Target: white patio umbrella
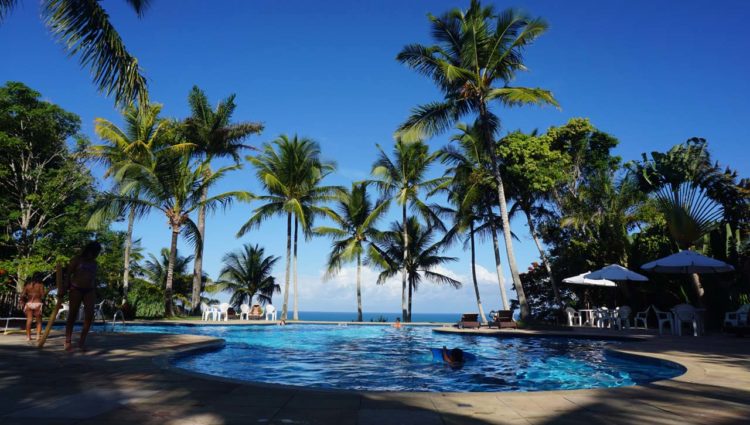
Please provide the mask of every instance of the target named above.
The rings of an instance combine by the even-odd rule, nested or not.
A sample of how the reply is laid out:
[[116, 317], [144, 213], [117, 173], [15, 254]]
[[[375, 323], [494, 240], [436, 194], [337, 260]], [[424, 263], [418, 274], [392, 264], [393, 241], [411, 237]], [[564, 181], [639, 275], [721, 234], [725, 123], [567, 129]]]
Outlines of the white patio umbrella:
[[680, 252], [645, 264], [641, 267], [643, 270], [661, 273], [688, 274], [695, 274], [716, 273], [729, 272], [734, 270], [733, 266], [718, 260], [705, 256], [693, 251], [685, 250]]
[[585, 277], [591, 279], [607, 279], [613, 281], [640, 281], [638, 282], [648, 281], [647, 277], [634, 272], [626, 268], [616, 264], [612, 264], [600, 269], [586, 274]]
[[616, 283], [612, 281], [604, 279], [593, 279], [584, 277], [591, 272], [587, 272], [579, 275], [563, 279], [564, 284], [565, 283], [592, 286], [615, 287]]

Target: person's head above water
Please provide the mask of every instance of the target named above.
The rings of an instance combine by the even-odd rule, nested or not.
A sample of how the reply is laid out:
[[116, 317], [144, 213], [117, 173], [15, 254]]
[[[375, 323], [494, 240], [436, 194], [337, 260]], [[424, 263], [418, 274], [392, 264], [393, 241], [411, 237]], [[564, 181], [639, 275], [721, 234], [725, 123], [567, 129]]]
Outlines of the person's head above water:
[[91, 241], [85, 246], [81, 252], [81, 257], [89, 259], [95, 259], [100, 253], [102, 249], [101, 244], [96, 241]]
[[463, 362], [464, 360], [463, 352], [464, 351], [459, 348], [455, 348], [450, 351], [450, 357], [452, 361], [457, 362]]

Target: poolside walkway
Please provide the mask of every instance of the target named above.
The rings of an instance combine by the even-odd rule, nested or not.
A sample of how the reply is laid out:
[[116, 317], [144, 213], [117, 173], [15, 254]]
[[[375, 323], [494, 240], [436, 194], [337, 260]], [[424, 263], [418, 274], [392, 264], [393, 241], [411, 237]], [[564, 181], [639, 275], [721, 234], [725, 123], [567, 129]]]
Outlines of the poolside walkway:
[[750, 339], [724, 336], [652, 338], [646, 341], [622, 344], [626, 351], [646, 354], [679, 362], [689, 368], [686, 374], [672, 380], [656, 382], [648, 385], [613, 389], [516, 393], [360, 393], [337, 391], [319, 391], [237, 383], [183, 373], [167, 367], [164, 358], [179, 351], [221, 344], [219, 340], [194, 335], [132, 334], [93, 334], [90, 343], [92, 350], [86, 353], [65, 353], [60, 335], [53, 335], [43, 351], [27, 345], [22, 335], [0, 336], [0, 425], [29, 424], [241, 424], [287, 425], [308, 424], [410, 425], [571, 424], [750, 424]]

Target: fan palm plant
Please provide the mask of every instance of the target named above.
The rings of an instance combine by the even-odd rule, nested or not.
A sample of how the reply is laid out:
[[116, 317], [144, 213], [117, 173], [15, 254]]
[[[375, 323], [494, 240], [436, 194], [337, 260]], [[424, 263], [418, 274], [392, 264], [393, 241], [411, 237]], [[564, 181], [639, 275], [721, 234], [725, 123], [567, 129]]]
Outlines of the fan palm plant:
[[[126, 106], [137, 100], [141, 103], [148, 103], [147, 87], [146, 80], [136, 58], [128, 52], [120, 36], [112, 24], [108, 15], [98, 0], [42, 0], [41, 15], [56, 40], [65, 46], [71, 56], [77, 55], [82, 66], [90, 69], [95, 83], [100, 91], [108, 95], [113, 95], [117, 104]], [[143, 16], [150, 2], [149, 0], [126, 0], [125, 2], [134, 10], [139, 18]], [[20, 1], [16, 0], [0, 0], [0, 24]]]
[[[409, 304], [407, 317], [411, 318], [411, 306], [412, 292], [416, 291], [421, 283], [426, 280], [434, 283], [447, 285], [457, 289], [462, 286], [461, 282], [435, 270], [438, 267], [457, 260], [457, 258], [440, 255], [445, 246], [445, 242], [437, 237], [438, 229], [434, 226], [426, 226], [421, 224], [416, 217], [409, 217], [406, 223], [406, 231], [400, 222], [394, 222], [388, 231], [379, 233], [376, 242], [371, 244], [369, 248], [369, 256], [370, 262], [382, 270], [378, 277], [377, 284], [383, 284], [390, 278], [394, 277], [406, 269], [408, 277]], [[403, 255], [406, 248], [410, 251], [408, 255]]]
[[[131, 173], [131, 179], [120, 185], [119, 191], [107, 194], [101, 201], [91, 220], [103, 215], [112, 215], [130, 208], [161, 211], [166, 217], [171, 233], [170, 255], [165, 288], [165, 311], [168, 316], [173, 315], [172, 294], [173, 273], [177, 244], [180, 232], [185, 231], [187, 238], [199, 246], [202, 242], [196, 224], [189, 216], [203, 205], [210, 209], [228, 205], [234, 200], [249, 200], [250, 194], [241, 191], [227, 192], [212, 196], [203, 201], [202, 194], [205, 189], [213, 186], [228, 172], [238, 169], [239, 166], [222, 167], [207, 177], [205, 171], [206, 163], [193, 164], [189, 155], [164, 155], [152, 169], [136, 163], [128, 164], [121, 169], [119, 173]], [[140, 197], [132, 196], [137, 186]]]
[[[430, 224], [444, 230], [444, 226], [439, 218], [433, 211], [421, 198], [424, 194], [434, 191], [447, 180], [443, 177], [432, 179], [427, 179], [427, 173], [431, 165], [435, 163], [440, 157], [440, 152], [429, 153], [429, 147], [420, 141], [408, 143], [398, 140], [394, 147], [394, 158], [392, 159], [378, 146], [379, 156], [372, 168], [373, 182], [385, 199], [395, 200], [397, 204], [401, 206], [403, 238], [407, 248], [403, 253], [402, 265], [408, 264], [408, 255], [412, 252], [408, 249], [409, 241], [406, 223], [408, 219], [407, 207], [410, 207], [424, 218]], [[405, 266], [402, 270], [402, 320], [406, 322], [410, 321], [407, 297], [408, 270]]]
[[334, 223], [335, 227], [318, 227], [313, 230], [315, 234], [332, 237], [333, 241], [331, 250], [328, 260], [326, 277], [330, 277], [339, 271], [344, 263], [356, 261], [357, 267], [356, 275], [357, 321], [361, 322], [363, 319], [361, 289], [361, 272], [363, 257], [366, 253], [367, 244], [371, 242], [377, 231], [374, 226], [379, 219], [384, 215], [388, 208], [389, 202], [387, 201], [377, 204], [373, 204], [367, 191], [368, 181], [367, 182], [353, 183], [351, 189], [340, 193], [337, 197], [335, 210], [330, 210], [328, 216]]
[[221, 270], [219, 280], [209, 288], [213, 291], [232, 291], [230, 303], [237, 311], [243, 303], [251, 304], [253, 299], [257, 296], [260, 303], [264, 305], [271, 302], [273, 294], [281, 291], [280, 286], [276, 283], [272, 273], [273, 267], [280, 258], [270, 255], [266, 257], [264, 248], [257, 245], [245, 244], [242, 249], [228, 253], [223, 258], [224, 266]]
[[[679, 249], [691, 249], [694, 243], [715, 228], [724, 218], [724, 207], [714, 198], [725, 190], [722, 186], [733, 186], [733, 181], [727, 179], [725, 173], [711, 160], [705, 139], [693, 138], [682, 144], [674, 146], [667, 153], [652, 152], [650, 158], [644, 153], [641, 162], [632, 162], [627, 164], [633, 178], [642, 191], [652, 194], [659, 210], [663, 215], [671, 236]], [[699, 304], [702, 304], [704, 291], [698, 275], [693, 273], [692, 282]]]
[[[252, 229], [257, 227], [264, 221], [276, 215], [287, 216], [287, 239], [284, 293], [284, 300], [281, 317], [287, 319], [291, 260], [294, 259], [294, 295], [293, 318], [298, 321], [298, 294], [296, 265], [298, 232], [299, 226], [307, 235], [311, 234], [312, 224], [316, 216], [325, 215], [328, 210], [322, 203], [333, 200], [340, 188], [329, 186], [321, 186], [322, 180], [335, 169], [335, 164], [321, 160], [319, 144], [311, 139], [282, 135], [271, 143], [265, 144], [261, 152], [255, 156], [247, 156], [247, 160], [256, 170], [256, 175], [266, 190], [267, 194], [255, 198], [264, 203], [253, 211], [252, 215], [236, 234], [239, 238]], [[294, 244], [294, 253], [292, 258], [292, 240]]]
[[523, 51], [547, 30], [547, 24], [542, 19], [529, 17], [513, 9], [497, 13], [490, 7], [483, 7], [478, 0], [472, 0], [467, 10], [454, 9], [439, 17], [429, 15], [435, 45], [409, 44], [398, 54], [397, 60], [433, 80], [443, 94], [443, 100], [419, 106], [413, 110], [411, 116], [400, 126], [398, 134], [407, 139], [427, 137], [447, 131], [465, 115], [476, 115], [483, 147], [490, 159], [500, 213], [509, 266], [519, 301], [522, 319], [528, 318], [530, 313], [521, 282], [514, 254], [503, 182], [495, 150], [495, 136], [499, 130], [500, 120], [491, 110], [491, 105], [516, 106], [531, 104], [558, 104], [550, 92], [539, 88], [511, 87], [510, 84], [518, 72], [526, 70], [523, 61]]
[[[208, 165], [205, 169], [207, 178], [211, 173], [210, 163], [215, 158], [230, 157], [239, 164], [241, 150], [250, 147], [243, 144], [244, 139], [253, 134], [258, 134], [263, 130], [263, 125], [259, 123], [249, 122], [232, 123], [232, 116], [236, 108], [234, 94], [219, 102], [216, 107], [212, 108], [205, 93], [195, 85], [188, 96], [191, 114], [184, 122], [181, 128], [185, 139], [195, 146], [193, 153], [196, 157]], [[203, 259], [203, 245], [196, 245], [193, 278], [192, 305], [197, 306], [200, 300]], [[197, 226], [202, 240], [205, 240], [205, 222], [206, 210], [205, 205], [198, 208]], [[208, 198], [208, 192], [204, 191], [202, 195], [202, 202]]]

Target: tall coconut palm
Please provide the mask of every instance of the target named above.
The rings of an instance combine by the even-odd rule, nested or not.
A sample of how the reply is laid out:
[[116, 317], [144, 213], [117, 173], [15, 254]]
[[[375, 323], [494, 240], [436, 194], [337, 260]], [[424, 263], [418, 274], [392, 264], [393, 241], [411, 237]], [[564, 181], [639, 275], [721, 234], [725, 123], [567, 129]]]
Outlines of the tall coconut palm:
[[[457, 258], [440, 255], [445, 246], [445, 241], [437, 238], [438, 228], [434, 226], [426, 226], [420, 223], [416, 217], [409, 217], [406, 223], [406, 231], [400, 222], [394, 222], [388, 231], [379, 233], [376, 242], [369, 246], [369, 255], [371, 262], [382, 270], [378, 277], [377, 284], [383, 284], [390, 278], [394, 277], [406, 269], [408, 274], [409, 296], [410, 301], [412, 293], [416, 291], [423, 280], [450, 286], [457, 289], [461, 287], [461, 282], [435, 270], [439, 266], [456, 261]], [[409, 304], [407, 317], [411, 318], [411, 304]], [[403, 254], [406, 248], [410, 251], [408, 256]]]
[[243, 303], [251, 304], [253, 299], [257, 296], [260, 303], [264, 305], [271, 302], [273, 294], [281, 291], [280, 286], [276, 283], [272, 273], [273, 267], [280, 258], [270, 255], [266, 257], [264, 248], [257, 245], [245, 244], [242, 249], [228, 253], [223, 258], [224, 266], [221, 270], [219, 280], [211, 286], [211, 291], [232, 291], [230, 303], [237, 311]]
[[[319, 143], [307, 138], [290, 137], [282, 135], [271, 143], [266, 144], [258, 155], [245, 157], [255, 169], [257, 176], [268, 194], [254, 198], [264, 203], [253, 211], [252, 215], [236, 234], [239, 238], [252, 229], [257, 227], [264, 221], [276, 215], [286, 216], [287, 224], [287, 238], [284, 292], [284, 300], [281, 317], [287, 319], [289, 290], [291, 271], [291, 260], [294, 258], [294, 298], [293, 319], [298, 320], [296, 260], [298, 228], [301, 227], [305, 233], [309, 234], [314, 218], [327, 213], [328, 209], [320, 205], [333, 199], [339, 188], [321, 185], [322, 180], [335, 169], [335, 164], [321, 160]], [[294, 257], [292, 255], [292, 244], [294, 240]]]
[[377, 221], [384, 215], [390, 202], [386, 201], [375, 205], [367, 192], [368, 181], [359, 183], [353, 183], [351, 189], [340, 193], [337, 197], [335, 210], [330, 210], [328, 216], [334, 223], [335, 227], [319, 227], [312, 229], [315, 234], [331, 237], [333, 239], [331, 251], [328, 260], [326, 277], [330, 277], [338, 272], [344, 263], [356, 261], [357, 267], [356, 275], [357, 321], [362, 322], [363, 316], [361, 290], [361, 271], [363, 259], [366, 254], [367, 246], [377, 233], [375, 226]]
[[402, 270], [402, 320], [406, 322], [410, 321], [407, 296], [408, 271], [406, 267], [410, 252], [408, 248], [409, 240], [406, 223], [408, 219], [407, 207], [410, 207], [424, 218], [427, 222], [444, 230], [444, 226], [439, 218], [434, 212], [421, 198], [425, 194], [434, 190], [447, 180], [442, 177], [429, 180], [426, 175], [431, 165], [439, 159], [440, 152], [429, 153], [429, 147], [420, 141], [408, 143], [398, 140], [395, 144], [393, 152], [395, 158], [391, 159], [378, 145], [379, 156], [373, 166], [372, 173], [374, 183], [385, 199], [392, 199], [401, 207], [403, 238], [407, 249], [402, 251], [404, 257], [400, 263], [404, 266]]
[[[136, 107], [127, 107], [123, 112], [124, 128], [120, 129], [117, 125], [103, 118], [95, 118], [95, 131], [98, 137], [104, 140], [105, 144], [92, 146], [86, 151], [87, 155], [104, 164], [107, 168], [104, 174], [105, 178], [114, 176], [120, 168], [130, 163], [134, 163], [149, 167], [153, 165], [160, 150], [165, 149], [183, 149], [189, 146], [181, 146], [167, 145], [163, 137], [166, 121], [159, 118], [162, 106], [158, 104], [140, 104]], [[123, 296], [126, 300], [129, 286], [130, 268], [130, 257], [134, 224], [138, 211], [136, 207], [131, 207], [128, 212], [128, 220], [126, 236], [124, 245]], [[133, 196], [138, 197], [137, 188]]]
[[[251, 134], [259, 134], [263, 128], [263, 124], [252, 122], [246, 122], [232, 123], [232, 116], [236, 108], [234, 93], [221, 101], [213, 109], [204, 92], [195, 85], [188, 96], [191, 114], [184, 122], [181, 129], [186, 140], [195, 146], [193, 153], [197, 158], [207, 164], [206, 171], [208, 177], [211, 173], [210, 163], [215, 158], [230, 157], [239, 164], [241, 150], [250, 147], [242, 143]], [[192, 305], [196, 307], [199, 303], [203, 270], [203, 245], [196, 245], [193, 276]], [[198, 209], [197, 225], [201, 238], [205, 241], [205, 229], [206, 209], [204, 205]], [[203, 202], [209, 197], [206, 190], [202, 195]]]
[[[56, 40], [65, 46], [69, 53], [79, 57], [79, 61], [82, 66], [90, 69], [93, 79], [99, 90], [107, 95], [113, 95], [117, 104], [127, 106], [137, 99], [141, 103], [148, 103], [146, 79], [143, 75], [137, 59], [128, 52], [120, 36], [114, 27], [99, 0], [42, 0], [41, 14], [42, 18]], [[149, 0], [126, 0], [125, 2], [135, 11], [138, 17], [142, 17], [150, 2]], [[16, 0], [0, 0], [0, 24], [20, 1]]]
[[547, 30], [547, 23], [538, 18], [531, 18], [515, 10], [507, 10], [497, 13], [490, 7], [483, 7], [478, 0], [472, 0], [468, 10], [454, 9], [439, 17], [429, 15], [435, 45], [428, 46], [417, 44], [406, 45], [396, 59], [433, 80], [443, 94], [443, 100], [419, 106], [413, 110], [411, 116], [400, 126], [398, 134], [407, 139], [423, 138], [447, 131], [465, 115], [475, 115], [480, 129], [483, 146], [491, 160], [492, 171], [495, 182], [509, 266], [520, 305], [522, 319], [528, 319], [530, 312], [521, 283], [513, 247], [504, 187], [495, 150], [495, 137], [500, 128], [500, 118], [491, 111], [492, 105], [517, 106], [528, 104], [557, 104], [552, 94], [544, 89], [509, 86], [517, 73], [526, 69], [523, 63], [524, 50]]
[[[168, 316], [173, 315], [172, 293], [173, 273], [176, 256], [177, 244], [180, 232], [185, 231], [188, 238], [196, 244], [203, 244], [196, 225], [189, 216], [204, 204], [210, 209], [220, 206], [228, 206], [234, 199], [249, 200], [250, 194], [241, 191], [227, 192], [212, 196], [204, 201], [201, 200], [203, 191], [215, 185], [226, 173], [239, 168], [239, 166], [222, 167], [207, 177], [205, 171], [206, 163], [194, 163], [188, 155], [166, 155], [160, 159], [155, 167], [151, 168], [132, 163], [122, 167], [121, 173], [132, 173], [132, 178], [120, 186], [118, 192], [111, 193], [104, 197], [94, 215], [110, 214], [114, 211], [123, 211], [129, 208], [135, 208], [161, 211], [165, 216], [171, 231], [170, 253], [165, 292], [165, 311]], [[134, 198], [133, 191], [136, 186], [140, 196]]]
[[[446, 176], [451, 176], [451, 185], [458, 184], [463, 190], [454, 190], [453, 197], [460, 196], [454, 200], [458, 207], [471, 211], [472, 225], [482, 221], [475, 231], [480, 234], [485, 234], [489, 233], [493, 241], [493, 248], [497, 277], [503, 309], [507, 310], [510, 308], [502, 274], [499, 247], [497, 235], [498, 221], [492, 207], [494, 203], [491, 195], [494, 191], [495, 182], [492, 176], [489, 156], [482, 146], [480, 133], [477, 126], [472, 126], [461, 123], [455, 127], [460, 131], [451, 138], [451, 142], [455, 142], [458, 147], [451, 144], [442, 149], [442, 161], [451, 166], [446, 172]], [[479, 298], [477, 285], [477, 298]]]

